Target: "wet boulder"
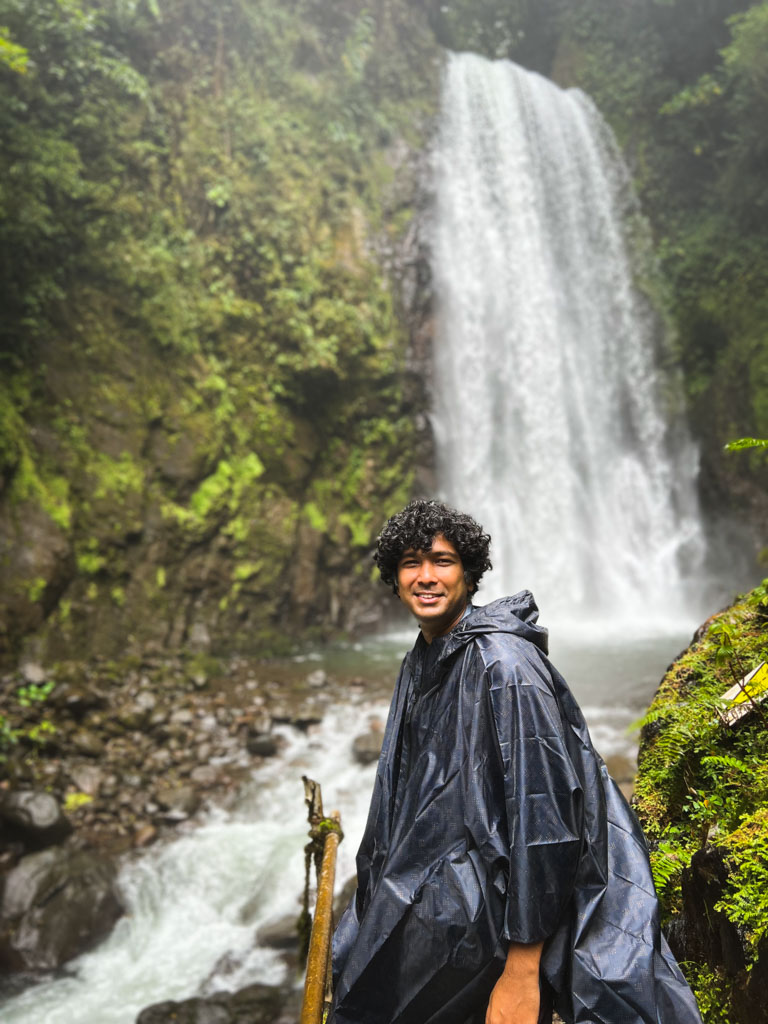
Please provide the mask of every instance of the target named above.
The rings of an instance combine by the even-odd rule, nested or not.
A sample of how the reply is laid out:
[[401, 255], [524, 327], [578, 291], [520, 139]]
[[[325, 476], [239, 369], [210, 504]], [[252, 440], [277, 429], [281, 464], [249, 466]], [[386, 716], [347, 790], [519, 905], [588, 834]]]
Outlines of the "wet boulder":
[[180, 1002], [168, 1001], [158, 1003], [144, 1009], [137, 1018], [136, 1024], [275, 1024], [280, 1020], [287, 993], [279, 987], [255, 984], [234, 993], [217, 993], [209, 997], [188, 999]]
[[55, 798], [46, 792], [31, 790], [13, 790], [0, 795], [0, 821], [3, 843], [19, 844], [24, 851], [31, 852], [40, 850], [60, 842], [72, 831], [72, 827]]
[[383, 731], [379, 728], [372, 727], [365, 733], [361, 734], [354, 739], [352, 746], [352, 752], [354, 760], [361, 765], [367, 765], [377, 761], [381, 751], [383, 740]]
[[0, 970], [47, 970], [54, 969], [95, 945], [107, 936], [124, 910], [116, 886], [114, 865], [102, 855], [85, 851], [73, 852], [58, 847], [27, 855], [6, 875], [0, 907]]

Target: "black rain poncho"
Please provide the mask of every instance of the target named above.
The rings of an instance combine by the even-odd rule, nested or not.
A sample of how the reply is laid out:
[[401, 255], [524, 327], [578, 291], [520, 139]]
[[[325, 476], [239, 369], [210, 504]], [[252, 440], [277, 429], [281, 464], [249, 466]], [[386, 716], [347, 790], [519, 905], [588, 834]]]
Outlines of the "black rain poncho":
[[470, 610], [450, 633], [427, 645], [421, 637], [403, 663], [392, 702], [366, 828], [357, 859], [358, 889], [334, 936], [334, 1004], [328, 1024], [483, 1024], [490, 993], [504, 966], [509, 942], [532, 943], [546, 939], [540, 972], [554, 993], [555, 1007], [568, 1024], [702, 1024], [694, 1000], [660, 932], [657, 902], [644, 839], [635, 817], [592, 746], [583, 716], [564, 680], [546, 660], [547, 632], [536, 624], [537, 608], [529, 591]]

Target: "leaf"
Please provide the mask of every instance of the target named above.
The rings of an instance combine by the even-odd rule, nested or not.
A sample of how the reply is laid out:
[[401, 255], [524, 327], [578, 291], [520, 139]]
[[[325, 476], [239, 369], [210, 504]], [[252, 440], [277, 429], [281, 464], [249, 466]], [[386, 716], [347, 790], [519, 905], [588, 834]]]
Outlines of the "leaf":
[[768, 439], [759, 439], [746, 437], [738, 439], [728, 443], [723, 447], [728, 451], [735, 451], [744, 449], [755, 448], [768, 449]]

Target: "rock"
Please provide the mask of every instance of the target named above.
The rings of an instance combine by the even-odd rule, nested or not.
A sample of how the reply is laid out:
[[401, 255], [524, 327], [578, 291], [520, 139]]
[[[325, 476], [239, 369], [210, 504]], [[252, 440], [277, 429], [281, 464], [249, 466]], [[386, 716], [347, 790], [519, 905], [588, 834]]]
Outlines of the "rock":
[[102, 769], [94, 765], [84, 765], [73, 767], [70, 771], [70, 778], [79, 791], [94, 797], [98, 795], [104, 780], [104, 773]]
[[217, 770], [214, 766], [206, 765], [200, 765], [192, 770], [190, 774], [191, 780], [198, 785], [207, 787], [215, 784], [218, 778], [218, 774]]
[[192, 626], [189, 632], [187, 642], [190, 649], [196, 652], [207, 652], [211, 646], [211, 638], [207, 626], [201, 622], [196, 622]]
[[88, 687], [78, 686], [69, 682], [57, 684], [52, 692], [49, 701], [56, 708], [66, 712], [76, 720], [80, 720], [87, 712], [103, 706], [105, 702], [101, 694]]
[[293, 951], [297, 949], [299, 940], [297, 925], [297, 915], [288, 915], [266, 923], [259, 928], [256, 933], [256, 940], [258, 944], [269, 948]]
[[195, 717], [192, 711], [187, 708], [182, 708], [173, 712], [170, 717], [170, 723], [174, 725], [188, 725], [193, 723]]
[[156, 790], [155, 795], [156, 802], [165, 810], [188, 817], [195, 813], [200, 804], [200, 798], [192, 786], [183, 785], [175, 787], [162, 787]]
[[306, 681], [309, 686], [317, 688], [326, 686], [328, 682], [328, 677], [326, 672], [322, 669], [316, 669], [307, 676]]
[[25, 856], [6, 876], [0, 912], [0, 968], [20, 970], [53, 970], [95, 945], [107, 935], [124, 911], [116, 888], [114, 865], [102, 854], [49, 849]]
[[25, 683], [32, 685], [41, 685], [46, 681], [47, 675], [45, 671], [41, 665], [35, 662], [27, 662], [21, 666], [20, 671]]
[[157, 830], [152, 824], [143, 824], [137, 831], [134, 836], [133, 842], [135, 847], [142, 848], [151, 844], [157, 837]]
[[357, 889], [357, 876], [354, 875], [347, 880], [334, 898], [333, 909], [334, 920], [338, 922], [341, 916], [346, 909]]
[[288, 996], [283, 989], [267, 985], [255, 984], [234, 993], [218, 993], [206, 998], [194, 998], [179, 1002], [168, 1001], [156, 1004], [145, 1009], [137, 1017], [136, 1024], [276, 1024]]
[[105, 746], [98, 734], [87, 729], [80, 729], [72, 735], [72, 743], [76, 751], [86, 756], [93, 757], [100, 757], [104, 754]]
[[157, 699], [155, 695], [149, 690], [141, 690], [136, 697], [136, 704], [141, 708], [147, 711], [151, 711], [156, 707]]
[[150, 715], [149, 709], [144, 708], [136, 701], [121, 706], [116, 713], [116, 718], [125, 729], [130, 730], [135, 730], [140, 729], [148, 722]]
[[724, 965], [727, 973], [734, 975], [745, 968], [744, 953], [737, 928], [722, 912], [715, 909], [723, 894], [728, 877], [728, 868], [721, 850], [709, 844], [694, 853], [689, 866], [683, 870], [681, 878], [682, 912], [673, 919], [668, 930], [668, 939], [673, 952], [679, 961], [686, 960]]
[[352, 752], [354, 760], [361, 765], [367, 765], [376, 762], [379, 757], [383, 741], [383, 732], [379, 729], [371, 728], [369, 731], [358, 736], [354, 740], [352, 746]]
[[290, 718], [291, 725], [300, 730], [306, 732], [311, 726], [319, 724], [322, 720], [322, 715], [318, 708], [308, 702], [304, 702]]
[[246, 745], [248, 751], [251, 755], [263, 757], [271, 757], [276, 755], [279, 750], [279, 745], [276, 737], [269, 735], [256, 735], [248, 738]]
[[21, 843], [24, 849], [30, 852], [44, 849], [61, 841], [72, 831], [72, 826], [63, 813], [56, 799], [48, 793], [37, 791], [9, 791], [0, 797], [0, 820], [3, 825], [2, 836], [3, 840]]
[[171, 753], [164, 747], [160, 747], [152, 752], [147, 759], [147, 768], [153, 771], [159, 771], [163, 770], [169, 766], [173, 760]]

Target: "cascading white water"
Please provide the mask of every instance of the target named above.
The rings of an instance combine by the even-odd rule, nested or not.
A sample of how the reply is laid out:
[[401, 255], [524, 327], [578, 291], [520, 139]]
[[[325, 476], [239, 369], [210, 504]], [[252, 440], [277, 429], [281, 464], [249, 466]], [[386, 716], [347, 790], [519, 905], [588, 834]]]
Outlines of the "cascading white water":
[[493, 536], [494, 572], [483, 587], [484, 599], [528, 585], [545, 605], [549, 616], [567, 617], [588, 606], [592, 615], [690, 613], [689, 588], [701, 568], [704, 546], [696, 495], [697, 453], [681, 424], [679, 387], [674, 375], [658, 368], [665, 342], [659, 319], [633, 283], [633, 267], [625, 240], [625, 215], [632, 196], [627, 172], [612, 134], [589, 98], [504, 61], [492, 62], [470, 53], [448, 56], [435, 161], [436, 212], [432, 248], [438, 322], [434, 353], [434, 422], [441, 493], [452, 503], [475, 514]]

